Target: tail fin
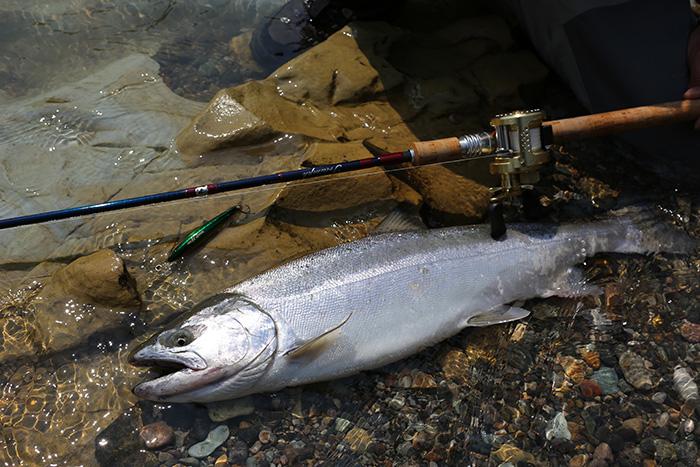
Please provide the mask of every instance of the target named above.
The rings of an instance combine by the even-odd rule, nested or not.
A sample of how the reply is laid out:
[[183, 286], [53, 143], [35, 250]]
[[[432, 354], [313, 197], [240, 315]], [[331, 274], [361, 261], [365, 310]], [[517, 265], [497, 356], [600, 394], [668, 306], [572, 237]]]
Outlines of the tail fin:
[[646, 207], [630, 206], [609, 213], [610, 219], [623, 224], [627, 227], [628, 235], [628, 242], [642, 252], [659, 252], [685, 254], [694, 252], [698, 246], [698, 242], [687, 234], [676, 228], [660, 216], [655, 214], [652, 210]]

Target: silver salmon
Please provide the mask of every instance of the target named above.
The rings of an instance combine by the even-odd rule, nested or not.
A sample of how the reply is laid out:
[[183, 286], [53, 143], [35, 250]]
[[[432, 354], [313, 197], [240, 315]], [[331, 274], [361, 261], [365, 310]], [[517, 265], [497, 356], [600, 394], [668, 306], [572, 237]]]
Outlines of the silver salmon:
[[511, 225], [504, 240], [493, 241], [487, 226], [469, 226], [376, 235], [340, 245], [288, 262], [244, 281], [203, 302], [133, 350], [128, 359], [133, 365], [166, 367], [171, 371], [157, 378], [141, 382], [133, 389], [136, 396], [155, 401], [178, 402], [205, 402], [231, 399], [254, 393], [275, 391], [285, 387], [342, 377], [402, 359], [459, 332], [462, 328], [510, 322], [528, 316], [528, 311], [508, 304], [537, 296], [584, 294], [590, 291], [575, 265], [600, 252], [640, 253], [659, 252], [685, 253], [695, 250], [695, 241], [664, 223], [635, 209], [619, 211], [603, 221], [558, 226], [541, 224]]

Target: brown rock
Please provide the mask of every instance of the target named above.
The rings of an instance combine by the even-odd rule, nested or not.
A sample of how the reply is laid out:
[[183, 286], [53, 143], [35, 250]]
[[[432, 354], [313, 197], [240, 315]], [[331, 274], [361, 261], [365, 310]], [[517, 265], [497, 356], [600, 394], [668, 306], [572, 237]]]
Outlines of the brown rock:
[[139, 436], [144, 440], [147, 449], [160, 449], [174, 442], [175, 438], [172, 428], [164, 421], [160, 421], [144, 426], [141, 430]]
[[557, 363], [563, 367], [564, 371], [569, 378], [576, 383], [580, 383], [584, 379], [585, 371], [585, 364], [582, 360], [569, 356], [565, 356], [557, 359]]
[[642, 419], [637, 417], [635, 418], [624, 420], [622, 424], [623, 428], [635, 430], [633, 431], [638, 435], [636, 436], [641, 436], [644, 431], [645, 425]]
[[597, 446], [593, 455], [593, 459], [600, 459], [605, 461], [609, 463], [613, 463], [614, 459], [613, 453], [611, 447], [606, 443], [602, 442]]
[[568, 464], [568, 467], [583, 467], [587, 465], [589, 458], [589, 456], [585, 454], [580, 454], [571, 458], [571, 459]]
[[581, 355], [582, 359], [592, 368], [595, 370], [599, 368], [601, 364], [599, 352], [596, 350], [584, 350]]
[[582, 380], [579, 385], [582, 395], [586, 398], [593, 398], [602, 394], [602, 389], [597, 382], [590, 380]]
[[[331, 183], [291, 184], [283, 189], [276, 203], [277, 208], [286, 208], [298, 211], [329, 211], [365, 205], [369, 201], [375, 201], [392, 199], [393, 191], [393, 184], [382, 168], [376, 168], [363, 171], [367, 176], [355, 177], [347, 177], [347, 174], [338, 174]], [[360, 141], [347, 143], [335, 143], [321, 142], [312, 144], [307, 151], [305, 166], [310, 167], [372, 157]]]
[[127, 270], [124, 261], [111, 250], [100, 250], [90, 255], [79, 258], [60, 270], [53, 274], [53, 279], [62, 287], [66, 294], [77, 300], [96, 305], [102, 305], [110, 307], [131, 307], [140, 305], [140, 299], [136, 286], [135, 280]]
[[685, 322], [681, 328], [681, 336], [689, 342], [696, 343], [700, 342], [700, 324]]

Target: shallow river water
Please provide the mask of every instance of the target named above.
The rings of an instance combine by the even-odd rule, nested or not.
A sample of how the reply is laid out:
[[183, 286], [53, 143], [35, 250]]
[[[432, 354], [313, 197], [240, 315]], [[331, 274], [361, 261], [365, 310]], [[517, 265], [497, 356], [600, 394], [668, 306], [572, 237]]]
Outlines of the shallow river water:
[[[352, 240], [366, 234], [395, 203], [369, 199], [358, 209], [330, 209], [298, 213], [287, 204], [274, 210], [284, 189], [272, 188], [196, 199], [0, 231], [0, 465], [85, 466], [139, 465], [246, 466], [285, 465], [433, 465], [697, 465], [699, 425], [697, 388], [700, 359], [699, 255], [599, 256], [582, 266], [587, 277], [602, 289], [602, 295], [528, 300], [523, 306], [534, 313], [524, 322], [466, 331], [405, 360], [351, 378], [245, 398], [225, 408], [229, 415], [219, 417], [195, 403], [164, 405], [137, 400], [130, 389], [147, 374], [126, 364], [128, 350], [183, 310], [242, 279], [323, 245]], [[3, 0], [0, 13], [0, 219], [300, 168], [311, 143], [307, 136], [291, 133], [206, 158], [178, 153], [173, 141], [219, 90], [266, 76], [262, 70], [236, 52], [253, 30], [282, 5], [283, 0], [57, 0]], [[630, 150], [611, 139], [555, 149], [552, 162], [543, 169], [540, 191], [550, 222], [581, 220], [630, 202], [644, 202], [696, 239], [700, 239], [700, 196], [625, 157]], [[105, 249], [120, 257], [134, 282], [108, 301], [66, 265]], [[209, 247], [173, 264], [165, 261], [176, 238], [239, 202], [250, 212], [237, 229], [226, 229]], [[579, 109], [559, 82], [532, 99], [560, 117]], [[161, 421], [174, 439], [155, 447], [145, 445], [144, 427]], [[439, 81], [432, 106], [448, 106], [449, 122], [474, 122], [438, 97], [457, 81]], [[203, 455], [189, 449], [223, 427], [230, 433]], [[498, 91], [480, 89], [474, 96], [486, 114], [497, 106]], [[460, 50], [466, 54], [491, 53], [493, 44], [475, 41]], [[408, 68], [406, 57], [394, 56], [396, 68]], [[508, 220], [519, 220], [518, 205], [513, 205]], [[414, 59], [431, 60], [429, 46]], [[87, 268], [88, 279], [104, 272]]]

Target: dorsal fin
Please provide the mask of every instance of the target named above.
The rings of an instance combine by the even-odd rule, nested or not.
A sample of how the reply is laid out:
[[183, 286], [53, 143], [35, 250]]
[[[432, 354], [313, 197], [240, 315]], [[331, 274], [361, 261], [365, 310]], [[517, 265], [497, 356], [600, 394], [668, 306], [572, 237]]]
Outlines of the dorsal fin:
[[422, 230], [427, 230], [426, 226], [422, 221], [418, 213], [418, 207], [410, 202], [405, 201], [400, 203], [372, 230], [371, 234], [374, 235], [393, 232], [400, 232]]

